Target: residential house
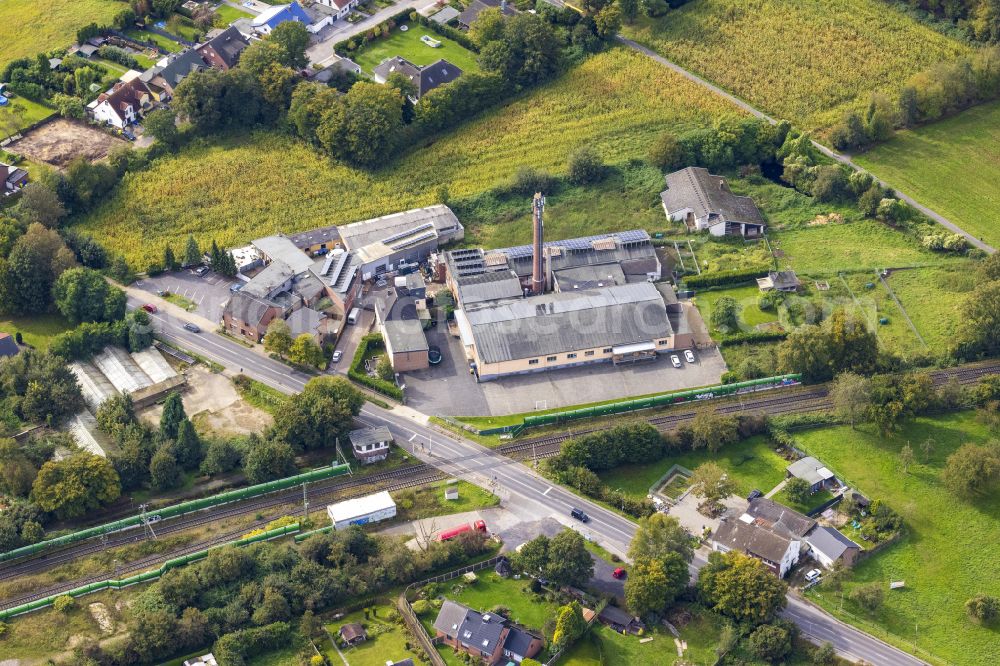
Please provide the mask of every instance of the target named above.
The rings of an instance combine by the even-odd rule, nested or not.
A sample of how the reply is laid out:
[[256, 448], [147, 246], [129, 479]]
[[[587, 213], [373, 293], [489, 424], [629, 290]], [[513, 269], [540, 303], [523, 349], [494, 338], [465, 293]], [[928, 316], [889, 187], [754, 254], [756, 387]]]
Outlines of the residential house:
[[348, 58], [340, 57], [333, 63], [327, 67], [317, 72], [312, 73], [312, 80], [319, 83], [328, 84], [343, 73], [349, 73], [357, 76], [361, 76], [362, 72], [361, 66]]
[[450, 6], [446, 6], [430, 16], [429, 20], [439, 25], [445, 25], [459, 17], [462, 13], [457, 9]]
[[712, 537], [713, 550], [720, 552], [736, 551], [760, 560], [769, 570], [780, 578], [784, 578], [788, 571], [798, 562], [802, 549], [802, 541], [771, 526], [761, 525], [746, 513], [737, 518], [724, 517]]
[[688, 167], [666, 175], [667, 189], [661, 193], [662, 205], [669, 220], [676, 222], [683, 222], [689, 232], [708, 230], [712, 236], [741, 236], [745, 238], [758, 238], [764, 234], [766, 223], [751, 198], [732, 194], [725, 177], [710, 174], [708, 170], [700, 167]]
[[533, 658], [541, 651], [543, 644], [540, 638], [512, 624], [509, 620], [495, 613], [481, 613], [446, 598], [434, 623], [435, 634], [439, 640], [455, 649], [480, 659], [489, 666], [502, 663], [519, 663], [527, 658]]
[[346, 18], [359, 3], [360, 0], [317, 0], [318, 4], [324, 5], [334, 10], [335, 14], [335, 19], [341, 19]]
[[490, 8], [499, 8], [504, 16], [512, 16], [518, 13], [506, 0], [473, 0], [458, 17], [458, 22], [460, 27], [467, 30], [478, 17], [481, 12]]
[[213, 68], [224, 71], [228, 70], [236, 66], [243, 51], [249, 45], [249, 41], [235, 27], [229, 27], [196, 48], [196, 51], [203, 61]]
[[7, 358], [15, 356], [21, 351], [14, 337], [8, 333], [0, 333], [0, 357]]
[[226, 331], [231, 335], [241, 337], [253, 343], [257, 343], [262, 341], [269, 325], [274, 319], [282, 316], [284, 310], [280, 305], [269, 300], [258, 297], [240, 290], [234, 294], [226, 305], [223, 312], [223, 324]]
[[343, 640], [350, 646], [357, 645], [367, 640], [367, 635], [365, 630], [360, 623], [350, 623], [341, 626], [338, 633]]
[[180, 53], [167, 55], [163, 58], [153, 67], [143, 72], [140, 78], [152, 90], [156, 90], [160, 101], [168, 101], [174, 96], [177, 86], [191, 73], [207, 69], [208, 66], [197, 49], [189, 49]]
[[825, 568], [830, 569], [839, 560], [849, 567], [854, 565], [858, 558], [861, 550], [860, 546], [845, 536], [837, 529], [827, 526], [818, 526], [805, 536], [805, 540], [808, 545], [813, 558]]
[[758, 524], [783, 533], [800, 540], [817, 525], [816, 521], [801, 514], [786, 506], [768, 498], [761, 497], [750, 501], [746, 510], [746, 514], [753, 518]]
[[309, 307], [302, 307], [291, 312], [286, 319], [292, 337], [296, 338], [304, 334], [309, 334], [321, 347], [335, 337], [339, 327], [324, 313]]
[[796, 292], [802, 284], [793, 270], [787, 270], [785, 271], [770, 271], [767, 276], [756, 280], [758, 287], [761, 292], [766, 292], [774, 290], [784, 292]]
[[826, 468], [822, 463], [812, 456], [806, 456], [792, 463], [786, 467], [787, 477], [803, 479], [809, 484], [810, 492], [814, 493], [826, 489], [838, 488], [840, 485], [833, 472]]
[[385, 60], [375, 67], [373, 71], [373, 78], [375, 82], [384, 84], [394, 73], [400, 73], [413, 83], [416, 89], [415, 93], [410, 96], [410, 100], [415, 103], [424, 95], [431, 90], [454, 80], [462, 74], [462, 70], [455, 65], [443, 59], [429, 65], [417, 66], [399, 55]]
[[268, 35], [276, 27], [282, 23], [289, 21], [297, 21], [308, 27], [313, 24], [313, 20], [296, 0], [289, 4], [272, 6], [251, 20], [251, 28], [260, 35]]
[[21, 189], [27, 184], [29, 179], [28, 172], [20, 168], [0, 162], [0, 193], [5, 194], [17, 191]]
[[349, 436], [353, 453], [355, 458], [365, 464], [369, 464], [385, 460], [388, 456], [393, 437], [387, 426], [379, 426], [350, 431]]
[[111, 125], [119, 129], [124, 129], [128, 126], [137, 122], [153, 103], [152, 94], [141, 78], [125, 82], [117, 81], [111, 90], [102, 94], [88, 106], [92, 113], [95, 120]]
[[643, 623], [636, 617], [631, 615], [619, 608], [609, 604], [602, 610], [598, 616], [598, 621], [611, 628], [617, 633], [623, 633], [638, 634], [644, 627]]

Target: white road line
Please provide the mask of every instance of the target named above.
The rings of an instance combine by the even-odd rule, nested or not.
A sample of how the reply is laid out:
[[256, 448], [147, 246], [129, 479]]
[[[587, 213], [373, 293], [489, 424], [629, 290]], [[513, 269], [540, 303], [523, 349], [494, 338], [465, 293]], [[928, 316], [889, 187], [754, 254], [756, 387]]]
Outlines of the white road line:
[[549, 492], [553, 489], [552, 486], [549, 486], [542, 494], [544, 495], [542, 496], [547, 496]]
[[412, 442], [416, 437], [417, 436], [415, 432], [409, 439], [408, 441]]

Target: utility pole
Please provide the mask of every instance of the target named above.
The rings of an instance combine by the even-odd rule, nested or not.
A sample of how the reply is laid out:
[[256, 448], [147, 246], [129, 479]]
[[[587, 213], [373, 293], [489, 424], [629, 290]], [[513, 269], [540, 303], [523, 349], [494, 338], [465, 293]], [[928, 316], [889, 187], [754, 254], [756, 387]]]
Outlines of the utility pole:
[[308, 507], [309, 505], [307, 493], [307, 483], [302, 483], [303, 497], [303, 521], [308, 520]]
[[433, 447], [432, 434], [428, 434], [428, 453], [429, 455], [433, 455]]
[[148, 534], [152, 536], [153, 540], [158, 538], [155, 533], [147, 515], [147, 511], [148, 505], [144, 503], [139, 506], [141, 513], [141, 520], [144, 526], [144, 531], [148, 531]]

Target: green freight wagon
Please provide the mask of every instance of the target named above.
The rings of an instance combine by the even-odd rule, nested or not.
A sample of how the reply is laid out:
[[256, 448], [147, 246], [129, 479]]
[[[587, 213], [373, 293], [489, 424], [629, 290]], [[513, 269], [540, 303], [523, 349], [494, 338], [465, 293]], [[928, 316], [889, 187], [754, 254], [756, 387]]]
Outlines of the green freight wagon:
[[797, 373], [779, 376], [670, 393], [545, 414], [526, 416], [523, 424], [525, 428], [557, 424], [577, 420], [611, 415], [699, 400], [703, 400], [798, 383], [801, 377]]
[[[303, 484], [342, 475], [350, 472], [350, 466], [346, 463], [313, 470], [300, 474], [215, 495], [210, 497], [192, 500], [152, 511], [146, 514], [147, 519], [157, 520], [179, 516], [231, 502], [243, 500], [278, 491]], [[46, 550], [74, 543], [113, 532], [140, 527], [143, 523], [143, 516], [134, 516], [68, 534], [0, 554], [0, 562], [37, 554]]]

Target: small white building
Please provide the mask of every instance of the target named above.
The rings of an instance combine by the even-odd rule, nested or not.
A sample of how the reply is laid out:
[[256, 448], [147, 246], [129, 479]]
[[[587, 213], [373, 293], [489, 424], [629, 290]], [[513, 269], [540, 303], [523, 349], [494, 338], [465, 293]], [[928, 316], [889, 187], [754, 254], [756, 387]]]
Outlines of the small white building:
[[333, 504], [327, 507], [328, 514], [332, 522], [334, 529], [338, 530], [346, 528], [352, 525], [363, 525], [384, 520], [390, 519], [396, 516], [396, 505], [387, 491], [382, 491], [378, 493]]
[[393, 438], [387, 426], [381, 426], [359, 429], [349, 432], [354, 457], [365, 465], [385, 460], [388, 456]]
[[802, 549], [801, 541], [789, 535], [757, 523], [753, 517], [746, 513], [737, 518], [724, 518], [712, 538], [712, 550], [725, 553], [734, 550], [759, 560], [773, 573], [779, 578], [784, 578], [788, 571], [797, 564]]
[[200, 657], [199, 657], [184, 661], [184, 666], [218, 666], [217, 661], [213, 653], [209, 653]]

